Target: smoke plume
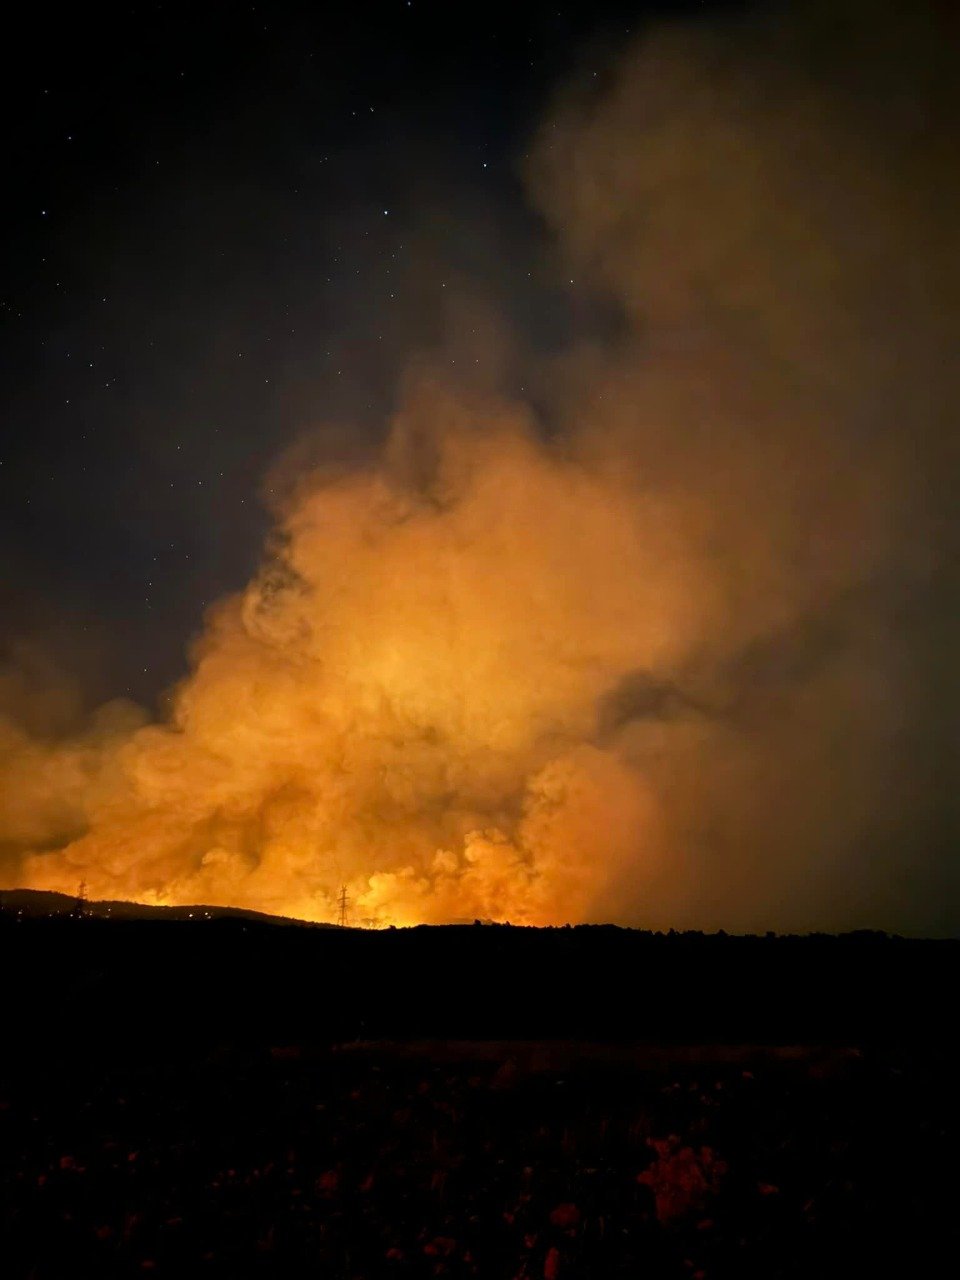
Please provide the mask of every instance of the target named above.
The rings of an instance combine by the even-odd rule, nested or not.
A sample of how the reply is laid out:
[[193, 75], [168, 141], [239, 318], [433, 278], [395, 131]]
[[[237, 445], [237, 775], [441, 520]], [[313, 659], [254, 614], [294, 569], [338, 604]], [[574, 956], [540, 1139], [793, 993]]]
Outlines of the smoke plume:
[[418, 360], [378, 457], [343, 468], [291, 466], [263, 568], [245, 590], [211, 608], [166, 721], [141, 724], [125, 706], [104, 709], [81, 731], [37, 729], [7, 697], [0, 727], [0, 838], [7, 882], [147, 901], [232, 903], [329, 921], [345, 884], [356, 922], [406, 923], [480, 917], [538, 924], [606, 918], [658, 927], [831, 928], [861, 925], [937, 933], [956, 929], [954, 687], [949, 672], [957, 638], [951, 511], [957, 374], [951, 357], [958, 296], [956, 92], [946, 11], [813, 5], [726, 25], [663, 27], [558, 96], [525, 161], [525, 179], [575, 288], [615, 309], [618, 323], [526, 371], [531, 403], [459, 382]]

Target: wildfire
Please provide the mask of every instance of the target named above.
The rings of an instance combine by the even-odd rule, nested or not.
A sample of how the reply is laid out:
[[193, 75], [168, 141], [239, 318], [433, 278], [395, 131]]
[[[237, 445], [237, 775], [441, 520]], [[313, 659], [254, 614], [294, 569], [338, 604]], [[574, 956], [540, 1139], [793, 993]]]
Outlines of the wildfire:
[[[129, 704], [104, 707], [72, 738], [29, 729], [0, 669], [0, 882], [153, 902], [227, 904], [334, 922], [344, 887], [354, 921], [398, 924], [477, 918], [541, 924], [607, 919], [665, 927], [786, 928], [882, 927], [953, 932], [954, 709], [944, 691], [952, 634], [955, 414], [956, 218], [943, 187], [953, 153], [952, 74], [912, 61], [936, 29], [901, 9], [906, 37], [860, 41], [855, 82], [836, 58], [833, 7], [801, 6], [802, 14], [730, 41], [710, 25], [651, 27], [603, 83], [590, 77], [561, 96], [525, 160], [525, 181], [584, 307], [581, 340], [520, 370], [511, 335], [462, 324], [478, 308], [458, 297], [443, 332], [483, 350], [484, 385], [529, 385], [544, 413], [429, 376], [419, 351], [379, 458], [347, 470], [301, 470], [281, 506], [264, 564], [247, 588], [212, 608], [166, 720], [153, 724]], [[437, 369], [452, 370], [451, 352], [433, 349]]]
[[597, 700], [627, 672], [665, 660], [693, 622], [694, 603], [670, 565], [631, 484], [540, 443], [521, 411], [503, 406], [466, 407], [427, 384], [400, 416], [377, 468], [301, 484], [280, 517], [276, 552], [246, 590], [214, 607], [168, 722], [143, 726], [100, 743], [62, 746], [26, 777], [35, 810], [74, 773], [72, 818], [83, 830], [56, 850], [33, 853], [24, 862], [27, 885], [71, 891], [82, 875], [92, 895], [174, 904], [201, 902], [249, 906], [315, 920], [334, 920], [338, 887], [345, 884], [357, 921], [398, 924], [477, 917], [543, 924], [587, 917], [638, 840], [657, 848], [655, 807], [642, 775], [597, 735]]

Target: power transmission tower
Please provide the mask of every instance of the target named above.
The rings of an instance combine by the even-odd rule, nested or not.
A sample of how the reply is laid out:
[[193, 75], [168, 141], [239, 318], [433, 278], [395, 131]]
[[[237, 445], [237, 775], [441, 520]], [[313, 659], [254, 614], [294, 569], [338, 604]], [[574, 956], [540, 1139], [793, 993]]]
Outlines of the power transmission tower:
[[345, 927], [347, 923], [347, 914], [349, 902], [347, 894], [346, 886], [342, 884], [338, 897], [338, 904], [339, 910], [338, 923], [340, 927]]
[[86, 897], [87, 885], [85, 881], [81, 880], [79, 884], [76, 901], [71, 914], [78, 919], [83, 918], [86, 914]]

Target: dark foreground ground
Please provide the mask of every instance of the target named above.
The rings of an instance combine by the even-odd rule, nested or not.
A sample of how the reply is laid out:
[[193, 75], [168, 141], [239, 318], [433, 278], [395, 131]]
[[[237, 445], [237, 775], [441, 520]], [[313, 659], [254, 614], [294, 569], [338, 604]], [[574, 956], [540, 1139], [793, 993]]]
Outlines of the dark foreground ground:
[[500, 1043], [447, 1050], [435, 1045], [304, 1052], [296, 1048], [210, 1052], [196, 1058], [78, 1067], [69, 1051], [44, 1071], [6, 1074], [0, 1119], [5, 1165], [2, 1193], [4, 1274], [41, 1277], [92, 1276], [543, 1277], [730, 1278], [920, 1276], [952, 1275], [958, 1254], [954, 1081], [939, 1058], [890, 1052], [683, 1050], [656, 1055]]
[[0, 1082], [0, 1267], [9, 1277], [241, 1276], [543, 1278], [753, 1278], [953, 1275], [960, 1255], [955, 1061], [949, 1042], [957, 947], [884, 940], [660, 939], [617, 931], [433, 930], [378, 936], [188, 926], [6, 921], [2, 936], [8, 991]]

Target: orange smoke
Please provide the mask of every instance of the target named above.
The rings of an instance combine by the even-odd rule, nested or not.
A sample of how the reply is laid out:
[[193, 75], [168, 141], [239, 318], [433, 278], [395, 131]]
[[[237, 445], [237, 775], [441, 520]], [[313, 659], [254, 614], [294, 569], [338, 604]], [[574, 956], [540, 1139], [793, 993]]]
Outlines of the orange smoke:
[[[942, 675], [955, 666], [955, 323], [959, 294], [954, 149], [957, 77], [928, 71], [954, 45], [895, 5], [848, 61], [833, 58], [837, 5], [812, 5], [768, 25], [655, 30], [625, 54], [602, 93], [593, 77], [559, 102], [527, 160], [527, 180], [578, 286], [611, 302], [620, 324], [553, 361], [531, 359], [519, 379], [547, 414], [423, 376], [410, 384], [377, 462], [345, 472], [301, 474], [290, 488], [264, 568], [244, 591], [213, 608], [166, 722], [147, 725], [126, 705], [108, 706], [74, 738], [30, 733], [0, 679], [0, 855], [4, 882], [148, 901], [226, 903], [332, 921], [345, 883], [355, 922], [404, 923], [482, 917], [540, 924], [605, 918], [664, 927], [787, 928], [885, 927], [948, 932], [956, 923], [956, 830], [955, 706]], [[508, 370], [513, 345], [499, 333], [492, 360]], [[861, 8], [840, 6], [843, 30], [860, 31]]]
[[301, 485], [281, 517], [276, 553], [247, 590], [215, 607], [167, 724], [143, 726], [116, 741], [60, 747], [28, 766], [36, 814], [78, 774], [83, 833], [56, 851], [28, 855], [23, 867], [28, 885], [71, 892], [83, 877], [92, 895], [169, 903], [211, 902], [250, 906], [318, 920], [335, 919], [337, 888], [345, 883], [358, 919], [389, 924], [480, 917], [539, 923], [589, 917], [611, 874], [640, 836], [653, 860], [660, 851], [655, 808], [641, 776], [612, 749], [593, 744], [598, 697], [641, 658], [652, 667], [669, 659], [696, 626], [697, 604], [633, 489], [537, 442], [520, 412], [495, 405], [466, 409], [429, 384], [420, 387], [395, 427], [378, 468]]

